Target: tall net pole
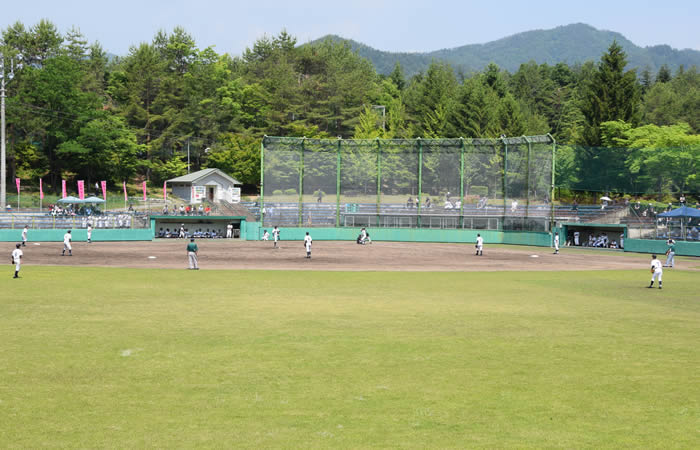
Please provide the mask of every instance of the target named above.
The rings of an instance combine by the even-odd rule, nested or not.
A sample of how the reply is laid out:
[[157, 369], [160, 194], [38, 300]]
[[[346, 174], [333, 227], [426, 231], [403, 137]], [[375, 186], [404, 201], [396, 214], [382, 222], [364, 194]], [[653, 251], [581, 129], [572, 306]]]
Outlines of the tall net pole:
[[260, 217], [262, 225], [265, 226], [264, 199], [265, 186], [264, 181], [265, 166], [264, 165], [265, 136], [261, 142], [260, 151], [260, 178]]

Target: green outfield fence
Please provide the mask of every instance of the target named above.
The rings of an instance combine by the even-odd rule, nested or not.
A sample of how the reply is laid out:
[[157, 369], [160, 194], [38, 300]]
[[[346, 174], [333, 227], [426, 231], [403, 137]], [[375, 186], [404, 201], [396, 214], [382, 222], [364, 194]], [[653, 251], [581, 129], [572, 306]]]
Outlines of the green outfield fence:
[[261, 218], [263, 226], [279, 226], [417, 228], [550, 231], [554, 212], [552, 205], [556, 143], [550, 135], [490, 139], [391, 139], [355, 140], [264, 137], [261, 147]]

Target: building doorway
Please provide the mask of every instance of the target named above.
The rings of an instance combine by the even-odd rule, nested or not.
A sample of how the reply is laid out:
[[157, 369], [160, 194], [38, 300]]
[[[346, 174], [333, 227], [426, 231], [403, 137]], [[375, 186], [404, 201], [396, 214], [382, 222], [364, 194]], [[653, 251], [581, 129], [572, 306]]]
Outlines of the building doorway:
[[207, 189], [207, 198], [209, 202], [214, 202], [215, 198], [215, 194], [216, 188], [215, 186], [208, 186]]

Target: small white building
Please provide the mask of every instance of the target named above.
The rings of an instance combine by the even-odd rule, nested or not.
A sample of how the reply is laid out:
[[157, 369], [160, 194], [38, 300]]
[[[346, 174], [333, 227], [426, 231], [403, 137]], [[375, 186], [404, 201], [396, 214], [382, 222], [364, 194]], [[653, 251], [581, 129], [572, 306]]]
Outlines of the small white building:
[[183, 176], [167, 180], [167, 184], [171, 187], [173, 194], [181, 198], [191, 204], [197, 204], [206, 201], [214, 203], [219, 203], [223, 201], [230, 203], [236, 203], [240, 202], [240, 187], [241, 183], [220, 170], [215, 168], [210, 168], [191, 173]]

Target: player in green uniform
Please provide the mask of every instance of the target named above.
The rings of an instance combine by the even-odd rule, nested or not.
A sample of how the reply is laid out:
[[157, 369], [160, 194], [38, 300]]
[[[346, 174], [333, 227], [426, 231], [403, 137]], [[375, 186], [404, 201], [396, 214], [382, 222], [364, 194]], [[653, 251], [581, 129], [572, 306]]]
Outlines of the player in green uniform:
[[197, 258], [198, 251], [198, 247], [193, 237], [190, 242], [187, 246], [187, 250], [189, 262], [189, 269], [194, 270], [199, 270]]

